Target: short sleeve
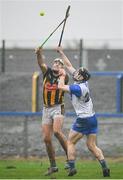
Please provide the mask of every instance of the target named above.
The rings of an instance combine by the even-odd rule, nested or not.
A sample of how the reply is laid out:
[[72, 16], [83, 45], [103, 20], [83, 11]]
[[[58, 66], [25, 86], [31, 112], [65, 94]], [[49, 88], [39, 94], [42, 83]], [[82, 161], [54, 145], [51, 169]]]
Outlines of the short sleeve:
[[83, 94], [82, 93], [81, 89], [79, 85], [74, 84], [69, 86], [70, 92], [72, 94], [77, 95], [75, 96], [79, 97]]

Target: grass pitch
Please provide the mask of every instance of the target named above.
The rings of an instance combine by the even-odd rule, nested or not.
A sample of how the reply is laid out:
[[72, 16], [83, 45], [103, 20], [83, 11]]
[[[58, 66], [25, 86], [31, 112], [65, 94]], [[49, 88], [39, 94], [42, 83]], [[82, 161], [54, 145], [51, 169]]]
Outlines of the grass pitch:
[[[44, 159], [19, 159], [7, 160], [9, 159], [0, 160], [0, 179], [103, 179], [102, 172], [101, 168], [99, 164], [96, 160], [82, 160], [84, 159], [78, 160], [76, 162], [76, 167], [78, 172], [75, 176], [71, 177], [68, 177], [67, 175], [67, 171], [65, 170], [64, 169], [65, 160], [62, 158], [57, 158], [57, 164], [59, 168], [59, 172], [55, 173], [50, 176], [44, 176], [44, 174], [46, 171], [49, 164], [48, 160], [44, 158]], [[111, 173], [111, 177], [107, 179], [123, 179], [123, 159], [116, 159], [114, 160], [112, 159], [108, 160], [108, 163], [110, 167]]]

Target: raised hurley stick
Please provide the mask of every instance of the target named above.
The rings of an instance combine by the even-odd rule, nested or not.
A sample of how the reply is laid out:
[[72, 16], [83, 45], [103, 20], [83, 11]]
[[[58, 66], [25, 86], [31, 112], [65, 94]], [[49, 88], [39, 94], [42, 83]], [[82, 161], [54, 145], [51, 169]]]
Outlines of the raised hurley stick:
[[42, 48], [44, 45], [55, 32], [61, 25], [65, 22], [69, 15], [65, 17], [62, 21], [52, 32], [45, 40], [39, 47], [40, 48]]
[[67, 18], [69, 15], [70, 5], [69, 5], [66, 11], [65, 18], [62, 30], [60, 37], [60, 38], [58, 46], [62, 46], [61, 45], [62, 40], [65, 27]]

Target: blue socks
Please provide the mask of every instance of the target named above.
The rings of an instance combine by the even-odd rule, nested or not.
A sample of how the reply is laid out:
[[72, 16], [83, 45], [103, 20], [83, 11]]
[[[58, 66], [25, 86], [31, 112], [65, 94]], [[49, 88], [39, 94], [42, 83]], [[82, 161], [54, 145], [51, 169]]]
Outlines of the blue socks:
[[102, 169], [107, 169], [108, 168], [105, 160], [103, 159], [104, 160], [99, 160], [100, 163], [102, 167]]
[[75, 168], [75, 161], [74, 160], [70, 160], [68, 161], [70, 168], [70, 169]]

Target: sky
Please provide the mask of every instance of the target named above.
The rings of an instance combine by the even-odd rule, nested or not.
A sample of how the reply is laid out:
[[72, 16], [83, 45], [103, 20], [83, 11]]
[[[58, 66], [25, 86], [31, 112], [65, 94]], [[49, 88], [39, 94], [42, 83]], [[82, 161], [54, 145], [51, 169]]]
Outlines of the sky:
[[[0, 39], [3, 39], [11, 41], [15, 40], [18, 41], [26, 41], [30, 40], [39, 41], [43, 42], [60, 22], [64, 19], [66, 9], [70, 4], [71, 8], [70, 11], [70, 15], [67, 21], [64, 34], [64, 39], [69, 40], [73, 40], [75, 41], [79, 39], [98, 40], [102, 40], [100, 39], [119, 41], [123, 39], [123, 1], [121, 0], [61, 0], [0, 0]], [[58, 40], [61, 32], [61, 27], [52, 37], [51, 39]], [[39, 16], [40, 11], [45, 11], [45, 16]]]

